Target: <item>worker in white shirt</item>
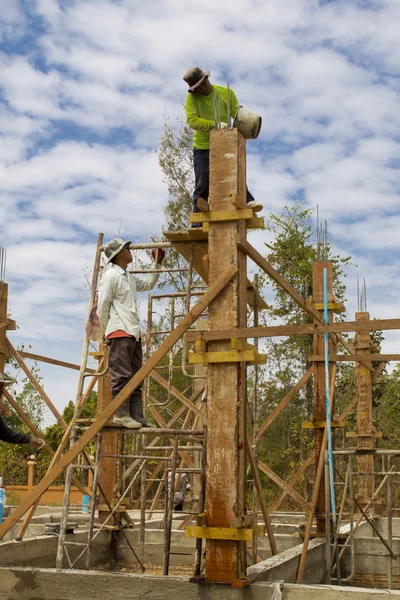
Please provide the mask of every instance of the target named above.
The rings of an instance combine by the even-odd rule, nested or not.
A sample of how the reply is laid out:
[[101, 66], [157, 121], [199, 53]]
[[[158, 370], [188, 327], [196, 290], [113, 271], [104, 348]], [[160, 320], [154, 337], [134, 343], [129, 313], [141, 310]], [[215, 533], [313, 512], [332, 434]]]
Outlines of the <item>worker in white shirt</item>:
[[[139, 305], [136, 292], [144, 292], [153, 289], [159, 277], [159, 273], [150, 273], [142, 280], [127, 271], [127, 267], [132, 261], [132, 256], [130, 250], [130, 241], [126, 242], [119, 238], [114, 238], [105, 246], [105, 254], [108, 260], [112, 265], [105, 273], [101, 281], [98, 302], [98, 315], [103, 328], [109, 347], [109, 357], [108, 361], [111, 378], [111, 389], [113, 398], [118, 394], [142, 366], [141, 333], [139, 319]], [[114, 415], [113, 422], [121, 426], [136, 429], [149, 426], [143, 414], [142, 389], [140, 385]], [[154, 261], [153, 269], [159, 269], [165, 253], [163, 249], [151, 250]]]

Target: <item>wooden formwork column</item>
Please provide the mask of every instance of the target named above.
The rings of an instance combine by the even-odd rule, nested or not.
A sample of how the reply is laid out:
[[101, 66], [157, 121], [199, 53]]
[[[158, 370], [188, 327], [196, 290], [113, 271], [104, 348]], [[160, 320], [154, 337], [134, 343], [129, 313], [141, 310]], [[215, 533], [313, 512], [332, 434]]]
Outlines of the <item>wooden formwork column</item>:
[[[325, 367], [324, 362], [314, 362], [314, 420], [326, 422], [326, 390]], [[324, 303], [324, 269], [327, 268], [328, 284], [328, 302], [333, 302], [333, 288], [332, 265], [331, 261], [319, 261], [313, 263], [313, 302], [320, 305]], [[322, 475], [316, 509], [316, 515], [317, 535], [325, 534], [325, 480], [324, 475]], [[319, 428], [314, 429], [315, 435], [315, 448], [316, 454], [315, 461], [316, 469], [318, 467], [324, 433], [324, 429]], [[324, 355], [324, 334], [314, 335], [314, 354], [319, 355]], [[330, 338], [329, 345], [329, 354], [334, 354], [334, 349], [333, 344]], [[333, 322], [333, 312], [329, 309], [328, 316], [329, 322]], [[330, 363], [329, 372], [329, 380], [331, 380], [332, 369], [333, 363]], [[316, 318], [313, 323], [317, 323]]]
[[[244, 514], [246, 486], [245, 450], [246, 446], [246, 363], [215, 363], [208, 366], [207, 375], [207, 407], [208, 421], [207, 446], [206, 509], [207, 525], [213, 527], [228, 527], [235, 518]], [[208, 253], [210, 286], [228, 266], [233, 264], [239, 267], [238, 274], [209, 306], [209, 327], [211, 331], [246, 326], [246, 256], [238, 252], [236, 242], [246, 240], [246, 224], [242, 221], [209, 222]], [[245, 209], [246, 199], [246, 152], [245, 141], [237, 129], [229, 130], [211, 131], [210, 162], [210, 192], [209, 203], [211, 212], [233, 210], [232, 198]], [[239, 577], [243, 571], [244, 543], [221, 540], [206, 540], [206, 579], [210, 582], [230, 582]], [[231, 348], [229, 341], [209, 342], [208, 351], [225, 351]]]
[[[372, 414], [372, 373], [366, 366], [357, 361], [356, 366], [357, 404], [357, 449], [362, 450], [375, 448], [376, 442], [376, 431], [373, 425]], [[357, 457], [358, 469], [361, 472], [371, 473], [371, 475], [359, 475], [358, 480], [358, 501], [363, 508], [369, 503], [375, 490], [375, 479], [373, 474], [374, 468], [374, 459], [373, 455], [366, 455]], [[358, 354], [370, 354], [372, 345], [371, 337], [369, 332], [358, 332], [355, 337], [355, 347]], [[370, 316], [368, 312], [358, 312], [355, 316], [356, 321], [369, 320]], [[372, 504], [369, 511], [373, 511], [373, 506]]]
[[[117, 479], [117, 458], [101, 458], [99, 466], [98, 482], [105, 495], [100, 494], [99, 522], [104, 522], [110, 514], [109, 510], [104, 507], [106, 499], [110, 506], [114, 506], [116, 493]], [[107, 372], [98, 379], [98, 389], [97, 412], [99, 414], [111, 403], [112, 399], [110, 377], [110, 373], [108, 369]], [[109, 454], [116, 455], [118, 450], [118, 433], [108, 430], [103, 430], [101, 447], [96, 450], [102, 454]], [[103, 364], [108, 364], [108, 347], [106, 343], [102, 342], [99, 349], [99, 358], [104, 358]], [[108, 523], [113, 526], [114, 521]]]

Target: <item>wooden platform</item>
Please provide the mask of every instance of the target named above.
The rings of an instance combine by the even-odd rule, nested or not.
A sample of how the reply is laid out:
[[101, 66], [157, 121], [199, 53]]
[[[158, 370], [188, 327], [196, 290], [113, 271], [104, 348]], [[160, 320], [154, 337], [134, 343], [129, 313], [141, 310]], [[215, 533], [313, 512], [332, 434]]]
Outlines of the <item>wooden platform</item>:
[[[205, 258], [208, 253], [208, 233], [203, 231], [200, 227], [198, 228], [191, 228], [186, 231], [175, 231], [163, 232], [163, 234], [178, 252], [188, 261], [190, 260], [190, 253], [193, 242], [195, 246], [194, 259], [194, 269], [207, 284], [208, 282], [208, 277], [205, 266]], [[247, 301], [250, 306], [254, 306], [254, 289], [251, 282], [247, 279]], [[258, 295], [258, 307], [260, 310], [269, 308], [262, 296]]]

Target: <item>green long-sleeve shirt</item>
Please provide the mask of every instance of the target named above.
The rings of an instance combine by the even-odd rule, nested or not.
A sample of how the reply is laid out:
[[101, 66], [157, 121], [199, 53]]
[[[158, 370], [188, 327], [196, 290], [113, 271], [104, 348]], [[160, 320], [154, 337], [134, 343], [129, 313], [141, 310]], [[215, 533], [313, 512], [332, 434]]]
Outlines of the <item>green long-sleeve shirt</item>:
[[[213, 85], [213, 90], [209, 95], [205, 95], [193, 93], [188, 93], [185, 107], [187, 124], [194, 130], [194, 148], [199, 149], [209, 149], [210, 143], [210, 132], [215, 126], [214, 103], [214, 96], [216, 96], [217, 108], [217, 114], [221, 122], [227, 122], [228, 118], [228, 88], [226, 87]], [[230, 88], [230, 107], [232, 120], [235, 115], [238, 103], [235, 93]], [[221, 98], [220, 105], [220, 115], [218, 114], [219, 108], [219, 97]]]

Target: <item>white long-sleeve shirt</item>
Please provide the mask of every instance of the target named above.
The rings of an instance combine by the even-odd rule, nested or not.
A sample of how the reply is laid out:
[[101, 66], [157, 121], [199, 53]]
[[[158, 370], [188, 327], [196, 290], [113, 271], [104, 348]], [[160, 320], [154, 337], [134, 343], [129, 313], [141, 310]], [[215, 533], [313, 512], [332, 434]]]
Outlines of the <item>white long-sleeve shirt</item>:
[[[159, 277], [159, 273], [149, 273], [145, 278], [140, 279], [118, 266], [114, 264], [105, 272], [101, 280], [99, 292], [97, 312], [106, 336], [118, 330], [122, 330], [138, 339], [140, 339], [139, 304], [137, 296], [137, 292], [144, 292], [153, 289]], [[160, 269], [160, 264], [154, 262], [152, 269]]]

